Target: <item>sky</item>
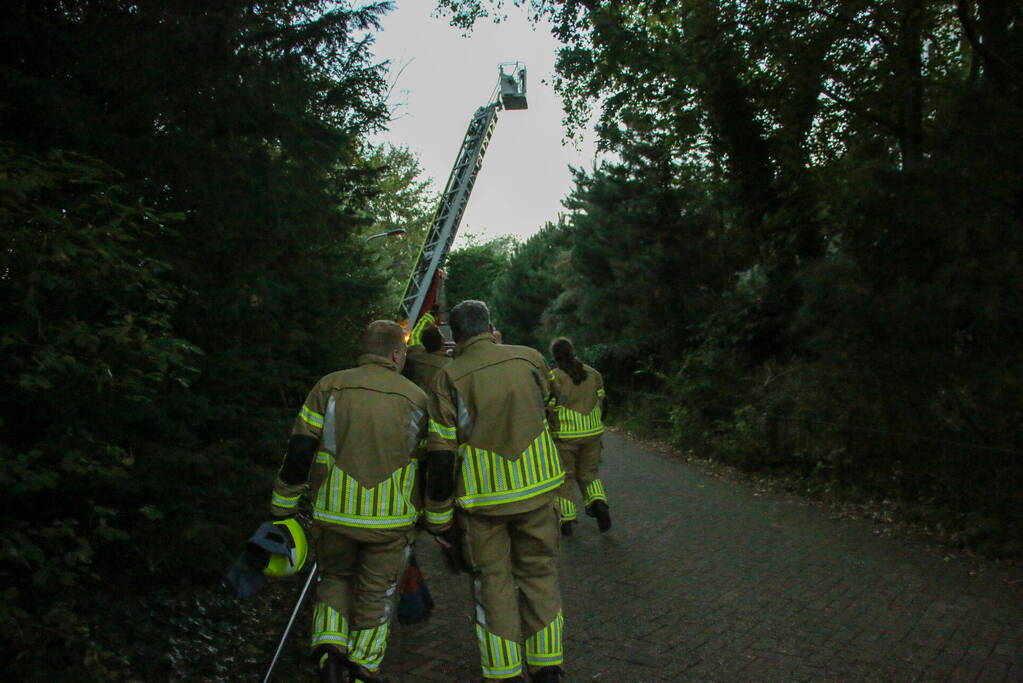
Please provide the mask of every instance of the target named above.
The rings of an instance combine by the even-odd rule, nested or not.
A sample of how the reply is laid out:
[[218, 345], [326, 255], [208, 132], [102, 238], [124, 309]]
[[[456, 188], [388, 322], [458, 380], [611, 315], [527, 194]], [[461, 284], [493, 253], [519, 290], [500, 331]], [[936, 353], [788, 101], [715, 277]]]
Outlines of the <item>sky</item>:
[[508, 234], [525, 240], [564, 210], [561, 202], [573, 188], [569, 166], [591, 168], [594, 158], [595, 134], [588, 131], [577, 150], [574, 142], [563, 143], [562, 102], [551, 86], [557, 42], [546, 27], [532, 28], [522, 11], [509, 6], [509, 18], [496, 25], [488, 19], [479, 22], [468, 37], [444, 18], [432, 17], [433, 0], [400, 0], [395, 10], [384, 16], [373, 50], [379, 60], [391, 60], [391, 99], [394, 121], [379, 139], [398, 146], [405, 146], [418, 155], [425, 174], [431, 177], [438, 192], [444, 187], [469, 122], [478, 107], [487, 104], [496, 84], [500, 62], [522, 61], [527, 66], [527, 110], [499, 112], [497, 125], [461, 224], [454, 247], [462, 246], [470, 234], [485, 240]]

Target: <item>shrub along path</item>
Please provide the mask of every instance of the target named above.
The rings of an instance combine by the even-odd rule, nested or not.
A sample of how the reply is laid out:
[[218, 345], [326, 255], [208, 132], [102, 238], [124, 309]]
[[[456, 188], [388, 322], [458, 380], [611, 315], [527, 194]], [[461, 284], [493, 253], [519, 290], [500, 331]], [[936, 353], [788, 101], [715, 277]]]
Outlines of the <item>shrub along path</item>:
[[[637, 681], [829, 680], [844, 681], [907, 680], [1023, 680], [1023, 572], [991, 563], [948, 557], [920, 540], [884, 537], [874, 522], [836, 518], [796, 497], [755, 491], [745, 485], [706, 474], [677, 456], [609, 432], [605, 437], [604, 480], [610, 499], [615, 528], [602, 536], [591, 519], [583, 517], [573, 536], [563, 539], [561, 563], [566, 620], [566, 669], [570, 680]], [[430, 538], [422, 538], [418, 555], [438, 605], [433, 619], [422, 625], [394, 627], [383, 673], [393, 681], [461, 681], [479, 678], [467, 580], [446, 574]], [[309, 631], [305, 616], [278, 680], [315, 680], [301, 656]]]

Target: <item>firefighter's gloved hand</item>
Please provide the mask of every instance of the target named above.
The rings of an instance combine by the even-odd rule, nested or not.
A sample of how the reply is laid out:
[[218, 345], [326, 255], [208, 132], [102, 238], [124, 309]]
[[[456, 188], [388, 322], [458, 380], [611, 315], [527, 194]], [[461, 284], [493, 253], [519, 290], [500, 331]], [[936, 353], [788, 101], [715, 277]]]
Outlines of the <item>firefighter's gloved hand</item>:
[[270, 514], [270, 520], [275, 522], [290, 519], [296, 520], [307, 532], [312, 522], [312, 517], [308, 511], [298, 508], [285, 509], [272, 507]]
[[451, 573], [457, 574], [471, 571], [465, 559], [464, 548], [464, 532], [457, 528], [451, 527], [443, 531], [433, 534], [441, 550], [442, 556]]

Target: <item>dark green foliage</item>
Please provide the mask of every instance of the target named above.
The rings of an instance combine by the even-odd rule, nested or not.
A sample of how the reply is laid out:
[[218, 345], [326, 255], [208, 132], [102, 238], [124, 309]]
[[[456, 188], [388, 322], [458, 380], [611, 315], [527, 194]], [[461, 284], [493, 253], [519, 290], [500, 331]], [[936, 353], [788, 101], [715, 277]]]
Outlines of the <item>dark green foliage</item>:
[[147, 255], [140, 246], [159, 232], [169, 233], [180, 217], [161, 214], [129, 202], [116, 183], [122, 178], [99, 162], [75, 154], [55, 152], [43, 159], [0, 147], [0, 228], [4, 237], [0, 275], [4, 366], [1, 411], [0, 484], [5, 492], [0, 570], [5, 587], [0, 636], [27, 653], [46, 647], [48, 638], [79, 643], [93, 626], [74, 607], [84, 586], [117, 576], [124, 562], [136, 568], [142, 561], [125, 542], [155, 531], [164, 513], [157, 498], [140, 495], [144, 483], [135, 474], [171, 406], [167, 395], [188, 387], [197, 376], [198, 348], [174, 336], [172, 320], [185, 292], [169, 278], [169, 266]]
[[[563, 42], [555, 84], [563, 95], [569, 130], [581, 128], [599, 101], [601, 144], [618, 159], [579, 177], [564, 230], [567, 253], [559, 297], [521, 326], [569, 335], [603, 361], [612, 400], [640, 407], [651, 421], [673, 420], [676, 442], [745, 466], [789, 469], [832, 490], [899, 500], [908, 509], [940, 509], [944, 526], [989, 553], [1021, 553], [1023, 528], [1018, 512], [1023, 456], [1023, 363], [1017, 334], [1023, 308], [1023, 164], [1023, 17], [1018, 3], [981, 2], [627, 2], [530, 0], [530, 14], [548, 19]], [[460, 27], [509, 10], [506, 2], [438, 2]]]
[[269, 489], [292, 418], [315, 379], [357, 357], [359, 331], [368, 320], [393, 314], [393, 273], [369, 256], [377, 245], [363, 241], [374, 225], [374, 197], [406, 187], [417, 196], [413, 164], [373, 154], [364, 138], [386, 122], [384, 73], [370, 54], [371, 32], [388, 3], [337, 3], [315, 0], [193, 2], [74, 0], [55, 3], [18, 2], [5, 4], [0, 31], [0, 142], [0, 179], [4, 251], [0, 287], [5, 362], [0, 471], [5, 491], [2, 572], [6, 593], [0, 617], [8, 675], [19, 680], [52, 680], [65, 670], [77, 680], [126, 678], [154, 653], [151, 634], [112, 640], [101, 616], [121, 619], [103, 605], [195, 584], [212, 586], [268, 508]]
[[445, 268], [446, 274], [444, 288], [446, 301], [452, 306], [463, 300], [474, 299], [490, 303], [495, 291], [495, 284], [506, 269], [513, 244], [511, 238], [497, 238], [483, 243], [470, 236], [469, 244], [450, 253]]
[[377, 184], [379, 191], [369, 202], [365, 213], [374, 221], [363, 230], [364, 239], [399, 229], [407, 231], [402, 235], [372, 238], [366, 245], [366, 251], [387, 275], [389, 288], [393, 294], [384, 311], [391, 314], [399, 309], [400, 297], [406, 286], [426, 234], [432, 222], [439, 198], [429, 192], [430, 180], [424, 176], [418, 160], [408, 149], [383, 145], [367, 155], [366, 162], [370, 167], [381, 169]]
[[515, 246], [509, 258], [507, 267], [495, 281], [492, 296], [492, 311], [495, 323], [500, 329], [506, 343], [524, 345], [545, 350], [545, 340], [540, 330], [541, 317], [549, 305], [559, 297], [566, 287], [565, 276], [570, 275], [565, 262], [567, 258], [567, 233], [563, 225], [547, 224], [544, 228], [521, 244]]

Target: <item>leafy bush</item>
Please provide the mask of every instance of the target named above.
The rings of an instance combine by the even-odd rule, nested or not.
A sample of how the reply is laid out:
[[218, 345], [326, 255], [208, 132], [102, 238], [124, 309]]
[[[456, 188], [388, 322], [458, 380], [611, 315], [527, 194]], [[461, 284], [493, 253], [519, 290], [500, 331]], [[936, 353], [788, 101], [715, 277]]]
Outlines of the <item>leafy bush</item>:
[[[184, 292], [169, 278], [168, 267], [140, 248], [141, 239], [171, 228], [176, 217], [151, 210], [126, 197], [116, 184], [121, 177], [105, 165], [81, 155], [55, 152], [43, 160], [0, 145], [0, 232], [4, 236], [0, 265], [0, 305], [5, 323], [2, 342], [5, 365], [0, 403], [2, 443], [0, 447], [0, 487], [5, 491], [0, 571], [5, 587], [0, 633], [5, 642], [18, 641], [20, 652], [89, 640], [92, 627], [76, 613], [75, 606], [89, 587], [114, 577], [105, 573], [162, 511], [138, 498], [134, 470], [151, 446], [152, 425], [165, 408], [166, 392], [187, 387], [196, 374], [193, 363], [200, 350], [174, 335], [169, 320]], [[86, 659], [101, 669], [99, 658]]]

